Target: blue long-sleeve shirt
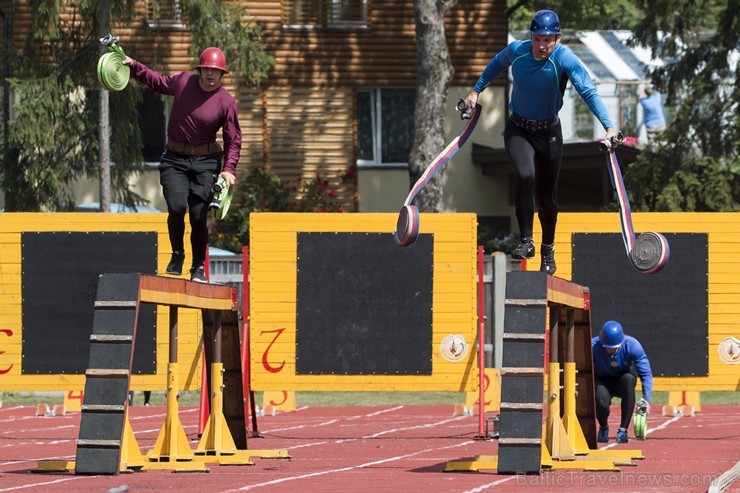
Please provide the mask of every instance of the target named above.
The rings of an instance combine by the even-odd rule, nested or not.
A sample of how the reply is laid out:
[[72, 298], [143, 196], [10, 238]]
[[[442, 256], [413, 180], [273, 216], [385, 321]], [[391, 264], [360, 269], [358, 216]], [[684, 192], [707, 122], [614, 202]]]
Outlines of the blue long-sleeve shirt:
[[643, 106], [644, 120], [645, 127], [651, 127], [661, 125], [665, 125], [666, 123], [665, 117], [663, 112], [662, 99], [661, 95], [658, 91], [654, 91], [651, 95], [643, 98], [639, 98], [639, 103]]
[[592, 339], [592, 348], [594, 367], [594, 372], [596, 377], [618, 377], [630, 371], [632, 364], [634, 364], [643, 386], [643, 396], [649, 403], [651, 400], [653, 381], [652, 372], [649, 361], [645, 352], [640, 343], [633, 337], [625, 335], [624, 340], [618, 351], [613, 355], [609, 354], [597, 336]]
[[513, 81], [510, 109], [522, 117], [532, 120], [548, 120], [554, 117], [563, 106], [563, 96], [560, 86], [562, 78], [567, 75], [573, 86], [605, 129], [613, 127], [606, 107], [599, 95], [588, 73], [576, 55], [567, 47], [558, 43], [550, 57], [545, 60], [536, 60], [532, 54], [531, 40], [512, 42], [492, 59], [484, 70], [474, 88], [479, 94], [505, 69], [511, 65]]

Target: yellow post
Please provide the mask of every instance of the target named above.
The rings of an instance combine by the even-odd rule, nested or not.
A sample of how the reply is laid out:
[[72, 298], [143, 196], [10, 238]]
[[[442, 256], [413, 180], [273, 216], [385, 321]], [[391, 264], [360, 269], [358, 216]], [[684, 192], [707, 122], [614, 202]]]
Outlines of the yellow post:
[[167, 460], [171, 461], [184, 460], [192, 460], [194, 456], [193, 452], [189, 445], [188, 440], [179, 418], [179, 412], [178, 401], [179, 397], [178, 376], [178, 363], [169, 362], [168, 366], [167, 407], [165, 421], [161, 429], [154, 447], [146, 456], [152, 460]]
[[564, 386], [563, 390], [564, 398], [564, 411], [563, 424], [573, 450], [575, 454], [588, 454], [589, 448], [586, 439], [577, 417], [576, 408], [576, 363], [572, 361], [564, 363]]
[[144, 467], [146, 462], [145, 458], [141, 453], [136, 439], [130, 424], [128, 417], [128, 411], [126, 411], [124, 430], [121, 446], [121, 458], [120, 471], [125, 471], [129, 469], [140, 469]]
[[196, 451], [199, 454], [213, 454], [217, 455], [226, 454], [232, 454], [236, 453], [236, 445], [231, 435], [223, 413], [223, 364], [214, 362], [211, 366], [211, 412], [206, 425], [202, 436]]
[[548, 414], [546, 424], [546, 443], [552, 459], [561, 460], [574, 460], [575, 456], [560, 416], [559, 378], [560, 372], [560, 365], [556, 362], [549, 363], [548, 386]]

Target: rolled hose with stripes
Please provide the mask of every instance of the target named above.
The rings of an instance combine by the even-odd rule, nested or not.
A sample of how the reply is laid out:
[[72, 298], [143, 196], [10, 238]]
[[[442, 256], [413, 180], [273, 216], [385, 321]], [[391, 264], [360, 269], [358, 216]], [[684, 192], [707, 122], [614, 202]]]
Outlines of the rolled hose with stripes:
[[634, 267], [643, 274], [655, 274], [664, 268], [670, 258], [670, 247], [667, 240], [662, 234], [654, 232], [646, 232], [636, 236], [633, 225], [630, 206], [617, 157], [614, 149], [623, 142], [624, 138], [621, 133], [615, 137], [601, 141], [598, 147], [603, 151], [607, 152], [607, 165], [612, 185], [616, 194], [620, 215], [620, 221], [623, 240], [628, 258]]
[[112, 91], [122, 91], [127, 85], [130, 78], [130, 68], [123, 64], [126, 56], [122, 48], [117, 44], [119, 39], [109, 34], [105, 37], [100, 39], [100, 42], [106, 46], [108, 51], [99, 58], [97, 66], [97, 77], [105, 89]]
[[473, 132], [481, 114], [482, 108], [479, 103], [469, 107], [465, 101], [459, 100], [456, 109], [461, 112], [461, 119], [468, 121], [458, 136], [432, 161], [412, 188], [400, 210], [393, 236], [396, 243], [400, 246], [408, 246], [414, 243], [418, 237], [420, 221], [420, 214], [418, 208], [412, 204], [418, 193], [425, 188], [435, 174], [444, 167], [448, 160], [452, 158], [464, 144]]

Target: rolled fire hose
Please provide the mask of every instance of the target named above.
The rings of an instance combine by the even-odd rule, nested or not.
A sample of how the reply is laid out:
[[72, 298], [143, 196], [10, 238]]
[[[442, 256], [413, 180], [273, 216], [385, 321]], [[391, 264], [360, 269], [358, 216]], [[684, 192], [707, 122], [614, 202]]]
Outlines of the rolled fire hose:
[[101, 56], [98, 61], [97, 68], [97, 76], [103, 87], [110, 91], [122, 91], [127, 85], [130, 78], [130, 68], [122, 63], [126, 57], [122, 48], [116, 44], [120, 38], [109, 35], [99, 40], [104, 44], [109, 51]]

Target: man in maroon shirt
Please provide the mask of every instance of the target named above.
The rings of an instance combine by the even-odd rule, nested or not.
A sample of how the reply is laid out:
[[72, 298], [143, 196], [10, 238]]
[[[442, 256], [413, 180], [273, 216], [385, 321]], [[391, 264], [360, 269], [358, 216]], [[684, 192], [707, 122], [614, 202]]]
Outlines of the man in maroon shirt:
[[[167, 132], [168, 137], [167, 144], [159, 165], [160, 179], [168, 209], [168, 229], [172, 252], [171, 259], [166, 269], [166, 274], [181, 275], [185, 255], [184, 250], [185, 212], [189, 210], [192, 233], [190, 238], [193, 257], [190, 272], [191, 281], [207, 283], [204, 267], [208, 242], [208, 207], [213, 185], [219, 177], [223, 177], [229, 186], [233, 186], [241, 147], [241, 135], [236, 101], [222, 85], [223, 74], [228, 73], [225, 56], [219, 48], [209, 47], [202, 52], [199, 63], [195, 68], [199, 73], [180, 72], [167, 76], [161, 75], [127, 56], [123, 64], [131, 66], [131, 76], [157, 93], [174, 96]], [[218, 130], [222, 129], [224, 149], [215, 141]]]

